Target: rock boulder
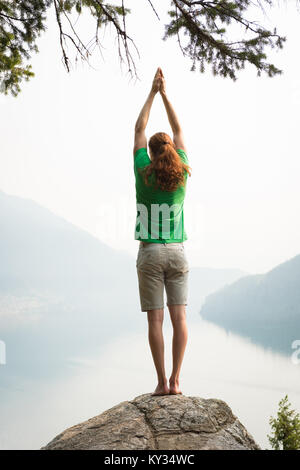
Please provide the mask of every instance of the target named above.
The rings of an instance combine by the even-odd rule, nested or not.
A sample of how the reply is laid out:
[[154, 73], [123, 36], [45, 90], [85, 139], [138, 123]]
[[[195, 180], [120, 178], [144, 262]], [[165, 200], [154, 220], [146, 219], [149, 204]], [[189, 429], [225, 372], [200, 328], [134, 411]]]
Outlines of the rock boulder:
[[256, 450], [260, 449], [252, 437], [224, 401], [217, 399], [207, 399], [177, 395], [153, 396], [149, 393], [141, 395], [130, 401], [125, 401], [88, 420], [67, 429], [56, 437], [42, 449], [49, 450], [56, 449], [69, 450], [152, 450], [156, 449], [169, 450]]

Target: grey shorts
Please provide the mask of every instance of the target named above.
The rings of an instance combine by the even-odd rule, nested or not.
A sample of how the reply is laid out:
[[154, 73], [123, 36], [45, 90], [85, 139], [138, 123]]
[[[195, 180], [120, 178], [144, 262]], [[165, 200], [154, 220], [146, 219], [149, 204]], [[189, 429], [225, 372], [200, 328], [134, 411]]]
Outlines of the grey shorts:
[[136, 261], [140, 299], [141, 311], [146, 311], [164, 308], [164, 289], [165, 287], [167, 298], [167, 305], [187, 305], [189, 264], [187, 260], [183, 243], [160, 243], [140, 242], [139, 248]]

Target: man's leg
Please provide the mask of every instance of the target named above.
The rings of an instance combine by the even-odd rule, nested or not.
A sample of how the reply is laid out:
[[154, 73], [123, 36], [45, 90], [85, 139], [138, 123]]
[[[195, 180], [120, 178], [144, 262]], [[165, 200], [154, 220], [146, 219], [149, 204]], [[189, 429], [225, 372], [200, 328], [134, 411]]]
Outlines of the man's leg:
[[167, 380], [165, 372], [164, 357], [164, 342], [162, 326], [163, 326], [164, 309], [155, 309], [147, 312], [148, 322], [148, 335], [151, 351], [157, 374], [158, 380], [158, 384], [153, 394], [151, 395], [164, 395], [169, 394], [169, 389], [167, 384]]
[[179, 387], [179, 376], [184, 354], [187, 341], [188, 334], [186, 322], [186, 312], [185, 305], [169, 305], [168, 308], [169, 308], [170, 316], [173, 327], [173, 335], [172, 346], [173, 364], [172, 373], [169, 380], [169, 386], [170, 394], [181, 394]]

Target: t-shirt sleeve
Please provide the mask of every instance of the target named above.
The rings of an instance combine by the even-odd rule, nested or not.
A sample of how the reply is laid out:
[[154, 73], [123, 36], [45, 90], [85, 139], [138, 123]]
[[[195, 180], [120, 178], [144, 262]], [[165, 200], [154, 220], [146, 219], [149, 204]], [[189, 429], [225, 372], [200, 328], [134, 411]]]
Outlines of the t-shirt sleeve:
[[141, 168], [151, 163], [151, 161], [147, 151], [147, 148], [140, 148], [135, 152], [134, 157], [134, 170], [138, 169], [136, 168]]
[[178, 149], [176, 150], [180, 157], [183, 163], [188, 164], [189, 164], [188, 158], [184, 150], [180, 149]]

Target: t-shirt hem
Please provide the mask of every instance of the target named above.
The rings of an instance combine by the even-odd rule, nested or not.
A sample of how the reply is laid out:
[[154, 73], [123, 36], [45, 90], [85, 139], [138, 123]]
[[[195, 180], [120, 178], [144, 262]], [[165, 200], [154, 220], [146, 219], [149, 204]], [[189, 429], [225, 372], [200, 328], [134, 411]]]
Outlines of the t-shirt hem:
[[185, 237], [187, 238], [179, 239], [167, 239], [169, 240], [163, 239], [148, 239], [150, 238], [144, 239], [137, 238], [134, 240], [152, 243], [178, 243], [186, 241], [189, 238]]

